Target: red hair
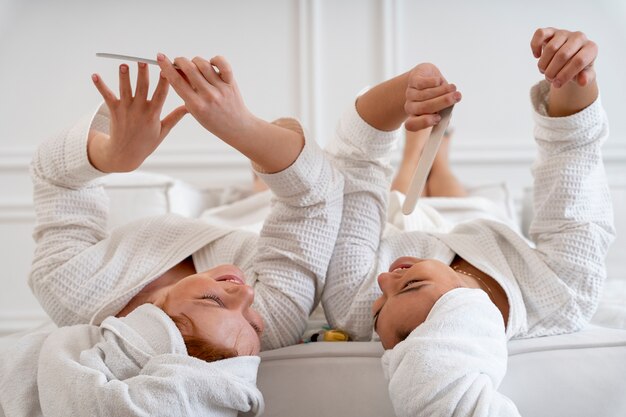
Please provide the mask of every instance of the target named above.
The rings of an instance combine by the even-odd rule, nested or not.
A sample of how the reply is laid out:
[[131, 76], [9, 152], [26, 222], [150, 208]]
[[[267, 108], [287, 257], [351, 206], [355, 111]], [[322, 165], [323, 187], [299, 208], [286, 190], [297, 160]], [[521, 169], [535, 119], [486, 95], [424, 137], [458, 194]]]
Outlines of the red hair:
[[[205, 338], [185, 334], [183, 330], [187, 321], [191, 321], [179, 316], [170, 316], [180, 331], [187, 349], [188, 355], [209, 362], [211, 362], [235, 357], [239, 355], [235, 349], [218, 345]], [[191, 322], [191, 327], [194, 327], [193, 323]]]

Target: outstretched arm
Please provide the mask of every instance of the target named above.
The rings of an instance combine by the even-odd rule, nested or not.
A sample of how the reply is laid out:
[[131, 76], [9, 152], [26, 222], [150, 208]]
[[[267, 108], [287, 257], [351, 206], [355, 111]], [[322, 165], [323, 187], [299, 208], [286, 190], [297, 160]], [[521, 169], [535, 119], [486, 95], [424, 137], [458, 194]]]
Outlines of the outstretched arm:
[[532, 96], [535, 112], [535, 135], [539, 150], [538, 158], [533, 167], [535, 216], [530, 226], [530, 236], [536, 244], [537, 253], [550, 267], [569, 289], [570, 299], [558, 308], [554, 315], [547, 317], [539, 325], [539, 330], [557, 333], [576, 331], [588, 321], [595, 310], [606, 273], [605, 257], [614, 234], [611, 200], [603, 166], [601, 146], [608, 134], [607, 120], [599, 99], [593, 64], [597, 56], [597, 46], [582, 33], [549, 28], [537, 30], [531, 42], [532, 51], [539, 60], [538, 67], [552, 84], [543, 83], [533, 87]]
[[[343, 177], [326, 158], [313, 139], [304, 137], [300, 128], [291, 129], [266, 122], [252, 115], [244, 104], [230, 67], [224, 58], [216, 57], [210, 60], [177, 58], [175, 62], [180, 72], [163, 56], [158, 57], [163, 72], [195, 118], [208, 130], [252, 160], [255, 168], [273, 193], [272, 207], [253, 249], [254, 256], [249, 280], [254, 282], [255, 296], [254, 307], [262, 316], [266, 326], [262, 339], [262, 349], [277, 348], [298, 343], [305, 329], [309, 315], [320, 300], [341, 219], [343, 195]], [[221, 252], [216, 246], [212, 261], [239, 263], [230, 247]], [[225, 245], [237, 235], [223, 239]], [[232, 243], [240, 247], [242, 242]]]
[[[128, 65], [122, 64], [119, 71], [120, 99], [112, 93], [97, 74], [92, 76], [93, 81], [107, 104], [101, 107], [97, 114], [39, 146], [31, 165], [31, 172], [34, 188], [34, 201], [37, 223], [33, 235], [36, 245], [29, 281], [31, 288], [46, 311], [58, 325], [64, 325], [88, 322], [92, 314], [124, 279], [125, 268], [136, 263], [121, 251], [103, 249], [107, 238], [108, 197], [97, 180], [108, 172], [133, 171], [156, 149], [170, 130], [186, 113], [184, 107], [177, 108], [161, 121], [160, 115], [167, 93], [168, 85], [165, 79], [161, 79], [152, 98], [148, 100], [148, 71], [145, 64], [139, 64], [137, 86], [134, 97], [131, 90]], [[119, 239], [108, 240], [112, 246], [119, 244]], [[140, 246], [150, 253], [146, 244]]]
[[340, 122], [334, 139], [327, 148], [327, 152], [332, 155], [336, 165], [345, 175], [344, 204], [341, 227], [329, 269], [328, 277], [323, 297], [324, 308], [331, 326], [347, 330], [355, 340], [366, 340], [371, 337], [372, 329], [371, 304], [379, 294], [376, 278], [376, 271], [381, 269], [377, 263], [377, 256], [381, 237], [386, 220], [387, 200], [392, 174], [389, 158], [398, 136], [397, 131], [406, 120], [407, 129], [418, 130], [435, 125], [440, 119], [437, 112], [457, 102], [461, 97], [455, 86], [446, 82], [437, 68], [431, 64], [420, 64], [410, 71], [382, 83], [369, 90], [357, 99], [356, 104], [348, 110]]
[[[297, 158], [304, 145], [304, 138], [295, 132], [267, 122], [253, 115], [246, 107], [234, 77], [230, 64], [222, 56], [217, 56], [208, 61], [197, 56], [191, 60], [179, 57], [174, 60], [174, 64], [160, 53], [157, 58], [162, 73], [184, 101], [187, 109], [198, 121], [206, 129], [250, 159], [260, 171], [270, 173], [280, 172], [291, 165]], [[174, 67], [175, 63], [179, 70]]]

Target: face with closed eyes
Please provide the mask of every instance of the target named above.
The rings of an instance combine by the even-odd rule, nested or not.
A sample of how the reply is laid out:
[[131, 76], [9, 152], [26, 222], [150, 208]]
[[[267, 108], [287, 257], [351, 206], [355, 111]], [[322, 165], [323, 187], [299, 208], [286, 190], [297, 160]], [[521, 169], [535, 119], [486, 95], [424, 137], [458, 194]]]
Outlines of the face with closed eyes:
[[254, 289], [244, 283], [242, 270], [233, 265], [220, 265], [209, 270], [185, 277], [172, 286], [163, 289], [154, 304], [163, 309], [168, 315], [182, 318], [183, 324], [181, 331], [185, 334], [203, 338], [216, 345], [236, 350], [239, 355], [257, 355], [260, 350], [260, 336], [263, 330], [263, 322], [260, 315], [251, 308], [254, 298]]
[[381, 273], [378, 277], [378, 283], [383, 293], [374, 303], [372, 307], [375, 329], [378, 334], [385, 349], [391, 349], [397, 344], [405, 339], [411, 331], [424, 322], [436, 301], [447, 292], [455, 288], [467, 286], [463, 280], [454, 270], [444, 263], [430, 259], [425, 260], [411, 257], [402, 257], [393, 262], [388, 272]]

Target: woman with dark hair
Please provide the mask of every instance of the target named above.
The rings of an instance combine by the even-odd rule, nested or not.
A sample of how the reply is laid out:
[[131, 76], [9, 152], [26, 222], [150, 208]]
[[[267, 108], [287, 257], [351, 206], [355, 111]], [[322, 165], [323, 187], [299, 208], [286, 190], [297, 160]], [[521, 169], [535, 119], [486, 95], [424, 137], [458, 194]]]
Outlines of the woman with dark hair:
[[[582, 33], [548, 28], [536, 30], [531, 42], [532, 51], [546, 80], [534, 86], [531, 91], [539, 156], [533, 167], [535, 217], [530, 228], [531, 243], [503, 222], [480, 219], [459, 224], [449, 232], [400, 231], [385, 225], [391, 171], [387, 161], [397, 136], [393, 133], [403, 125], [415, 131], [431, 127], [441, 121], [438, 112], [462, 100], [460, 93], [433, 64], [421, 64], [406, 73], [378, 85], [356, 100], [354, 111], [364, 120], [361, 129], [348, 132], [330, 145], [330, 152], [345, 178], [342, 222], [323, 297], [324, 308], [331, 326], [347, 331], [355, 340], [370, 340], [375, 332], [384, 346], [383, 368], [389, 380], [390, 397], [397, 416], [518, 416], [516, 405], [497, 391], [507, 365], [507, 340], [576, 332], [588, 323], [596, 308], [606, 274], [605, 257], [614, 235], [611, 201], [602, 163], [601, 145], [608, 135], [607, 119], [599, 98], [593, 65], [598, 47]], [[489, 109], [484, 109], [485, 124], [489, 122]]]

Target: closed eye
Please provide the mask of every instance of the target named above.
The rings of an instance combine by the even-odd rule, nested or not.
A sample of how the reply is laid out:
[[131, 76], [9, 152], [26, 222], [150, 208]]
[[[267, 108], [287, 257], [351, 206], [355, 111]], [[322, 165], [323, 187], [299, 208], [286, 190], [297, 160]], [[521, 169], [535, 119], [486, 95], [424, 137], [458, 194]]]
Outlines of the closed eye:
[[225, 308], [225, 305], [221, 299], [217, 296], [213, 294], [204, 294], [206, 295], [202, 296], [202, 299], [214, 301], [216, 304], [222, 308]]
[[403, 289], [408, 287], [412, 285], [413, 284], [421, 282], [420, 280], [410, 280], [408, 281], [407, 281], [403, 287]]
[[256, 324], [253, 322], [249, 322], [251, 326], [259, 336], [261, 335], [262, 331], [260, 327]]
[[[224, 308], [225, 308], [225, 305], [221, 299], [217, 296], [213, 294], [206, 294], [201, 298], [204, 300], [210, 300], [215, 302], [219, 307]], [[250, 325], [259, 336], [263, 333], [261, 329], [256, 323], [249, 321]]]

